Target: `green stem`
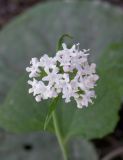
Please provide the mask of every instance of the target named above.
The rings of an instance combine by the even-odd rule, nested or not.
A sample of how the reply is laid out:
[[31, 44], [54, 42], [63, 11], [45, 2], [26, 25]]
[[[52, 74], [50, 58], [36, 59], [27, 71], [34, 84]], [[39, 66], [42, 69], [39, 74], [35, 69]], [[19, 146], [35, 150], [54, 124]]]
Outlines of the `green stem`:
[[[55, 101], [54, 102], [56, 103], [50, 106], [53, 106], [52, 115], [54, 127], [57, 139], [62, 152], [63, 158], [64, 160], [68, 160], [67, 155], [67, 153], [63, 139], [60, 131], [59, 126], [57, 119], [56, 110], [54, 109], [58, 101], [58, 99], [57, 97]], [[65, 37], [72, 38], [70, 35], [66, 34], [65, 34], [61, 36], [58, 42], [56, 51], [60, 50], [62, 48], [62, 44], [64, 40]]]
[[68, 160], [67, 155], [66, 149], [64, 144], [63, 141], [59, 127], [57, 119], [55, 109], [53, 113], [53, 115], [52, 113], [54, 127], [57, 139], [60, 147], [63, 155], [63, 159], [66, 160]]

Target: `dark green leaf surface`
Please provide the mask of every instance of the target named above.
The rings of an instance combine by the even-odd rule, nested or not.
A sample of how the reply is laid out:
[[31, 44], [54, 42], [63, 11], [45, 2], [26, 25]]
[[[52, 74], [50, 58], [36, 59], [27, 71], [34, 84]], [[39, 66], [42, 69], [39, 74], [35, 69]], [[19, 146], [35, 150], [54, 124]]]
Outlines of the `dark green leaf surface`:
[[109, 46], [106, 50], [101, 58], [101, 61], [100, 68], [102, 68], [103, 72], [106, 72], [109, 76], [110, 74], [110, 76], [117, 85], [117, 88], [121, 97], [122, 100], [123, 94], [123, 42], [119, 43], [114, 43]]
[[118, 112], [120, 104], [120, 98], [119, 98], [116, 85], [114, 83], [106, 73], [99, 72], [100, 78], [96, 91], [97, 98], [94, 100], [94, 104], [92, 105], [90, 104], [88, 108], [78, 109], [76, 108], [76, 104], [74, 103], [70, 103], [66, 104], [62, 102], [58, 112], [59, 114], [59, 120], [61, 125], [61, 129], [66, 139], [66, 140], [70, 138], [69, 137], [78, 135], [82, 135], [83, 137], [91, 139], [91, 138], [95, 138], [100, 137], [100, 138], [108, 133], [112, 132], [117, 122], [118, 118]]
[[[118, 115], [117, 113], [119, 109], [118, 106], [120, 106], [120, 99], [117, 93], [117, 89], [113, 83], [107, 75], [107, 74], [100, 73], [101, 78], [99, 81], [96, 92], [97, 96], [96, 100], [94, 101], [94, 105], [90, 105], [90, 107], [82, 109], [77, 109], [75, 102], [66, 104], [63, 99], [57, 107], [58, 109], [58, 115], [61, 132], [64, 137], [67, 141], [71, 136], [77, 136], [77, 135], [85, 137], [89, 139], [92, 138], [101, 137], [106, 134], [112, 131], [116, 124], [118, 119]], [[1, 126], [11, 131], [16, 132], [26, 132], [39, 131], [45, 129], [43, 124], [45, 120], [46, 115], [48, 112], [48, 105], [47, 101], [43, 101], [39, 103], [36, 102], [33, 96], [28, 94], [28, 88], [26, 85], [26, 78], [22, 78], [19, 82], [12, 90], [8, 96], [6, 101], [0, 110], [0, 126]], [[52, 123], [47, 126], [47, 131], [53, 131]]]
[[[24, 132], [33, 131], [37, 131], [43, 130], [45, 118], [47, 114], [48, 110], [48, 101], [42, 101], [41, 103], [37, 103], [32, 96], [28, 94], [28, 87], [30, 86], [27, 86], [27, 77], [23, 77], [23, 78], [19, 80], [19, 82], [10, 93], [10, 98], [8, 95], [8, 98], [6, 100], [6, 105], [5, 103], [2, 107], [1, 105], [0, 114], [1, 114], [0, 123], [2, 123], [4, 124], [3, 129], [4, 127], [10, 129], [13, 129], [10, 131]], [[52, 130], [52, 125], [49, 125], [49, 129]], [[2, 124], [1, 125], [2, 127]]]
[[[100, 64], [104, 51], [111, 43], [120, 42], [123, 38], [123, 13], [118, 9], [110, 6], [106, 6], [101, 3], [98, 4], [90, 1], [84, 1], [81, 3], [62, 3], [58, 2], [54, 3], [49, 3], [37, 6], [20, 17], [13, 22], [0, 33], [0, 70], [3, 71], [0, 76], [1, 86], [5, 86], [0, 90], [6, 94], [7, 89], [15, 83], [15, 79], [24, 73], [25, 68], [29, 63], [29, 59], [34, 56], [41, 56], [44, 52], [50, 55], [55, 54], [55, 46], [59, 37], [63, 34], [67, 33], [73, 36], [77, 43], [80, 42], [82, 48], [91, 48], [91, 61], [98, 62], [100, 79], [96, 90], [97, 98], [94, 103], [95, 104], [81, 110], [77, 108], [75, 102], [66, 104], [62, 101], [58, 107], [59, 120], [61, 132], [66, 140], [73, 136], [81, 135], [87, 138], [95, 138], [104, 136], [113, 130], [118, 120], [118, 112], [120, 104], [120, 97], [118, 93], [118, 87], [120, 83], [113, 79], [107, 72]], [[37, 104], [32, 96], [28, 94], [28, 88], [26, 85], [27, 78], [22, 78], [9, 94], [3, 106], [1, 106], [0, 113], [0, 126], [4, 127], [8, 130], [16, 132], [28, 132], [42, 130], [48, 107], [48, 103], [45, 101], [40, 102], [42, 103]], [[53, 131], [52, 123], [47, 127], [48, 131]], [[109, 61], [104, 62], [109, 64]]]
[[89, 49], [90, 47], [92, 54], [91, 56], [94, 61], [99, 59], [100, 55], [107, 46], [112, 42], [119, 42], [123, 37], [123, 15], [122, 11], [118, 8], [113, 7], [104, 3], [94, 1], [86, 0], [80, 3], [76, 3], [54, 2], [43, 4], [42, 3], [34, 7], [20, 16], [19, 16], [1, 31], [0, 36], [0, 96], [1, 102], [10, 88], [14, 85], [17, 78], [21, 76], [25, 70], [25, 67], [29, 65], [30, 58], [36, 56], [40, 57], [44, 53], [51, 55], [55, 55], [56, 45], [59, 37], [64, 34], [67, 33], [74, 37], [74, 42], [80, 42], [82, 48]]

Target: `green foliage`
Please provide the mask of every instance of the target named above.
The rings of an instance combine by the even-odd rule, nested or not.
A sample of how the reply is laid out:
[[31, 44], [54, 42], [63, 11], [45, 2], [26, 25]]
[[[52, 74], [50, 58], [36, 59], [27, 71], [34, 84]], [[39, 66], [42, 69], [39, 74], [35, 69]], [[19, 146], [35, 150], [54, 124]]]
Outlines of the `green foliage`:
[[42, 3], [34, 7], [22, 15], [17, 18], [2, 30], [0, 34], [0, 95], [1, 93], [0, 100], [2, 101], [6, 95], [9, 89], [14, 85], [16, 80], [24, 73], [25, 67], [29, 65], [29, 60], [33, 57], [38, 57], [45, 53], [53, 55], [55, 50], [58, 39], [63, 33], [68, 33], [74, 37], [74, 39], [77, 43], [80, 42], [81, 46], [79, 47], [83, 48], [83, 47], [87, 49], [90, 48], [92, 53], [91, 58], [94, 62], [98, 60], [106, 47], [107, 47], [112, 43], [118, 42], [123, 39], [123, 13], [118, 9], [111, 6], [106, 6], [102, 3], [98, 3], [87, 1], [82, 1], [84, 2], [78, 3], [53, 2], [44, 4]]
[[[33, 133], [24, 135], [20, 135], [6, 134], [6, 138], [2, 139], [2, 143], [0, 143], [0, 151], [1, 149], [0, 158], [3, 160], [15, 160], [19, 159], [24, 160], [40, 160], [38, 159], [47, 160], [62, 160], [62, 156], [56, 139], [52, 134], [37, 132], [39, 133]], [[69, 152], [71, 156], [70, 159], [83, 160], [98, 160], [97, 155], [92, 144], [91, 143], [84, 140], [78, 139], [71, 141], [70, 144], [71, 147]], [[26, 150], [25, 147], [28, 146], [33, 147], [29, 150]], [[16, 147], [16, 151], [15, 153], [15, 149]]]
[[[102, 137], [104, 135], [112, 131], [116, 124], [118, 117], [117, 113], [119, 109], [120, 101], [117, 95], [115, 84], [111, 80], [106, 74], [100, 73], [101, 78], [98, 84], [96, 92], [97, 98], [92, 106], [82, 109], [77, 109], [76, 105], [74, 102], [66, 104], [63, 99], [60, 103], [59, 101], [58, 110], [58, 118], [62, 134], [67, 141], [71, 136], [82, 135], [83, 137], [90, 138]], [[1, 106], [0, 113], [0, 126], [5, 128], [14, 132], [27, 132], [38, 131], [43, 130], [43, 126], [45, 119], [46, 115], [48, 112], [48, 105], [47, 101], [43, 101], [39, 103], [35, 102], [34, 96], [28, 94], [28, 88], [26, 84], [27, 77], [26, 79], [25, 77], [19, 81], [16, 86], [12, 89], [7, 98], [3, 106]], [[49, 124], [47, 128], [48, 132], [53, 130], [52, 124]], [[111, 104], [112, 101], [112, 106]]]
[[[64, 33], [68, 33], [73, 36], [75, 40], [81, 44], [85, 49], [91, 48], [92, 55], [91, 56], [91, 61], [97, 62], [99, 70], [100, 79], [96, 90], [97, 98], [94, 103], [89, 108], [85, 108], [81, 110], [77, 108], [74, 102], [66, 104], [62, 100], [58, 107], [58, 119], [62, 135], [66, 141], [73, 136], [80, 135], [87, 138], [87, 139], [101, 137], [113, 131], [118, 119], [118, 112], [121, 102], [119, 93], [119, 89], [121, 85], [121, 81], [117, 75], [120, 75], [119, 69], [122, 65], [120, 60], [122, 58], [117, 58], [116, 54], [121, 56], [120, 51], [114, 50], [114, 55], [107, 51], [108, 57], [104, 56], [107, 60], [102, 56], [105, 50], [111, 43], [120, 42], [123, 38], [123, 14], [118, 10], [110, 6], [106, 7], [101, 3], [97, 5], [95, 2], [84, 1], [81, 3], [69, 3], [71, 4], [56, 2], [37, 6], [18, 18], [3, 30], [0, 35], [0, 51], [1, 55], [0, 64], [1, 75], [0, 80], [1, 92], [6, 94], [9, 88], [14, 84], [16, 79], [24, 73], [25, 68], [28, 64], [31, 57], [40, 55], [44, 52], [53, 55], [58, 37]], [[28, 88], [26, 85], [27, 78], [23, 77], [11, 91], [8, 96], [4, 104], [0, 109], [0, 126], [14, 132], [27, 132], [43, 130], [43, 126], [48, 109], [48, 102], [44, 101], [38, 104], [37, 104], [32, 96], [27, 93]], [[112, 60], [111, 55], [118, 59], [116, 63], [114, 62], [113, 68], [117, 65], [114, 73], [116, 76], [112, 74], [108, 74], [107, 70], [108, 66], [112, 72]], [[49, 131], [53, 131], [52, 120], [46, 129]], [[106, 27], [110, 25], [110, 28]]]
[[62, 49], [62, 43], [64, 43], [64, 39], [67, 38], [72, 39], [73, 37], [67, 34], [64, 34], [59, 38], [57, 46], [57, 51]]
[[110, 45], [104, 53], [101, 59], [100, 69], [101, 67], [102, 69], [102, 70], [110, 75], [110, 76], [117, 85], [117, 88], [119, 92], [121, 99], [123, 96], [123, 42], [121, 43], [114, 43]]

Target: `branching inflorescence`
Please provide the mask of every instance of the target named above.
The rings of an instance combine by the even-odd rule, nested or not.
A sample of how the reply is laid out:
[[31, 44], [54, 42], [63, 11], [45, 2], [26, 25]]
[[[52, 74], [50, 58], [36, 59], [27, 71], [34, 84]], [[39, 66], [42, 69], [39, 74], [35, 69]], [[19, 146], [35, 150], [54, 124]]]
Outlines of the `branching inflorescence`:
[[33, 93], [33, 96], [35, 96], [36, 101], [39, 102], [44, 99], [53, 98], [57, 97], [60, 93], [62, 96], [62, 98], [64, 98], [66, 103], [70, 102], [73, 97], [77, 103], [77, 107], [80, 108], [87, 107], [89, 103], [92, 103], [92, 98], [96, 97], [94, 89], [95, 85], [96, 87], [96, 82], [99, 78], [99, 76], [95, 73], [96, 65], [95, 63], [89, 64], [88, 61], [89, 50], [79, 50], [79, 44], [73, 45], [72, 48], [68, 49], [65, 43], [62, 44], [63, 49], [58, 51], [57, 50], [56, 56], [52, 58], [45, 54], [40, 59], [36, 58], [32, 58], [31, 63], [30, 61], [31, 66], [26, 68], [26, 71], [29, 72], [29, 77], [34, 79], [28, 81], [28, 82], [31, 86], [30, 90], [29, 88], [29, 93]]

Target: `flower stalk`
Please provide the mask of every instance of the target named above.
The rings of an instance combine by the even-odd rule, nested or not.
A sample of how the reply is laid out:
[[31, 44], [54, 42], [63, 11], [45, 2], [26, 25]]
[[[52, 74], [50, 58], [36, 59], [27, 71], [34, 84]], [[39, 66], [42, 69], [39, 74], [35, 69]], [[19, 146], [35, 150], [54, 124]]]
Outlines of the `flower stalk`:
[[60, 148], [62, 152], [63, 158], [64, 160], [68, 160], [67, 155], [66, 146], [65, 148], [64, 142], [62, 137], [61, 132], [59, 128], [59, 126], [57, 118], [56, 110], [54, 110], [52, 114], [54, 127], [56, 135]]

